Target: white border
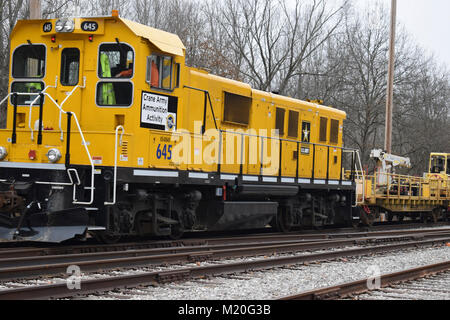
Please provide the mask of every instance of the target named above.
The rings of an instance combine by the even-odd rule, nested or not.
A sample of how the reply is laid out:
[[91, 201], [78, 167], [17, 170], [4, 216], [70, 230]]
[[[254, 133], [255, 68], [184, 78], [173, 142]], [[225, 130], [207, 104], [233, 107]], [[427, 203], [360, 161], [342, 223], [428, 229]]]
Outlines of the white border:
[[54, 170], [66, 170], [65, 164], [56, 164], [36, 163], [30, 163], [10, 162], [0, 162], [0, 167], [7, 168], [14, 168], [31, 169], [35, 169]]
[[235, 175], [232, 175], [222, 174], [220, 178], [222, 179], [220, 180], [234, 180], [239, 177]]
[[179, 177], [179, 173], [178, 172], [166, 171], [145, 170], [144, 170], [134, 170], [133, 173], [134, 176], [154, 177]]
[[196, 179], [208, 179], [209, 177], [207, 173], [200, 173], [194, 172], [190, 172], [189, 174], [189, 178]]

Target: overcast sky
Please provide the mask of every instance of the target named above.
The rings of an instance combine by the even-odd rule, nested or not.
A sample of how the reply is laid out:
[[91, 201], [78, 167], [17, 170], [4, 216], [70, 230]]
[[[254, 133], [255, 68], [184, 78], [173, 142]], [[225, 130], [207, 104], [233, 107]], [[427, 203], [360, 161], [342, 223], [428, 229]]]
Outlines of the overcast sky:
[[[418, 43], [431, 53], [434, 53], [439, 62], [445, 63], [450, 70], [450, 0], [397, 0], [397, 18], [400, 23], [404, 24], [409, 33], [416, 38]], [[382, 1], [389, 9], [391, 5], [391, 0], [355, 0], [355, 2], [363, 5], [373, 1]]]

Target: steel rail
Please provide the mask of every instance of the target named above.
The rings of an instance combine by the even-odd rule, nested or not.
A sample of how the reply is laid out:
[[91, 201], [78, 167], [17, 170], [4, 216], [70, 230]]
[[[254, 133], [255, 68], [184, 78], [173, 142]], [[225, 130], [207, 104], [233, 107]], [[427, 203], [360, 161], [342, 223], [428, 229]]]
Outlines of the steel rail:
[[207, 276], [214, 276], [230, 274], [238, 272], [244, 272], [269, 269], [282, 266], [299, 264], [308, 262], [327, 261], [340, 258], [369, 255], [425, 246], [431, 246], [448, 242], [450, 238], [447, 238], [408, 243], [335, 251], [324, 253], [260, 259], [235, 263], [224, 263], [188, 268], [182, 268], [175, 270], [148, 272], [133, 275], [119, 276], [107, 278], [81, 281], [79, 290], [71, 290], [66, 282], [47, 285], [30, 286], [19, 288], [0, 290], [0, 300], [21, 299], [39, 299], [60, 298], [92, 293], [96, 293], [124, 287], [130, 288], [157, 283], [178, 281]]
[[450, 261], [444, 262], [420, 267], [389, 274], [382, 275], [380, 278], [380, 288], [369, 289], [368, 282], [371, 279], [365, 279], [357, 281], [341, 284], [334, 286], [319, 289], [281, 298], [280, 300], [333, 300], [345, 298], [354, 295], [362, 294], [371, 291], [378, 290], [381, 288], [397, 283], [411, 280], [415, 280], [426, 276], [447, 271], [450, 270]]
[[84, 253], [107, 252], [156, 248], [169, 248], [199, 246], [215, 245], [236, 243], [240, 244], [247, 243], [266, 243], [269, 241], [277, 242], [286, 241], [317, 241], [330, 239], [363, 237], [390, 236], [401, 236], [399, 235], [412, 236], [415, 234], [433, 234], [450, 232], [450, 227], [443, 229], [428, 229], [406, 230], [396, 230], [369, 232], [350, 233], [312, 234], [274, 234], [246, 236], [218, 238], [209, 238], [189, 239], [173, 241], [149, 241], [113, 244], [62, 246], [42, 247], [32, 248], [34, 247], [18, 248], [0, 248], [0, 259], [25, 257], [44, 256]]
[[[175, 258], [175, 262], [181, 262], [188, 261], [193, 259], [192, 255], [199, 257], [222, 258], [231, 256], [227, 254], [239, 256], [244, 255], [263, 254], [276, 252], [281, 253], [293, 251], [297, 252], [309, 250], [314, 250], [336, 248], [346, 246], [387, 242], [400, 241], [406, 241], [442, 238], [450, 237], [450, 232], [444, 233], [419, 234], [407, 236], [371, 237], [367, 237], [339, 240], [305, 241], [301, 240], [297, 241], [278, 241], [259, 243], [227, 244], [219, 245], [161, 248], [104, 252], [98, 252], [83, 254], [74, 254], [8, 258], [0, 259], [0, 279], [10, 279], [5, 275], [17, 274], [17, 277], [22, 276], [21, 271], [31, 271], [29, 267], [39, 273], [39, 266], [45, 265], [45, 275], [49, 274], [53, 269], [53, 264], [59, 267], [62, 263], [68, 266], [83, 262], [91, 262], [95, 265], [99, 265], [106, 262], [110, 268], [114, 263], [110, 265], [107, 260], [131, 258], [129, 261], [131, 265], [135, 259], [138, 264], [147, 257], [153, 261], [147, 261], [146, 264], [154, 264], [171, 261]], [[21, 269], [25, 267], [29, 268]], [[40, 275], [44, 274], [36, 273]]]
[[[225, 246], [221, 245], [205, 247], [196, 247], [161, 249], [134, 250], [121, 252], [115, 252], [52, 256], [36, 257], [0, 260], [0, 280], [26, 279], [31, 277], [56, 275], [65, 273], [70, 265], [77, 265], [86, 272], [94, 272], [109, 269], [168, 264], [173, 264], [204, 261], [216, 259], [243, 257], [268, 254], [285, 253], [335, 248], [352, 245], [369, 243], [380, 239], [378, 238], [358, 238], [360, 239], [329, 240], [314, 242], [288, 242], [273, 244], [261, 244], [257, 243]], [[445, 235], [439, 234], [430, 237], [450, 239], [450, 234]], [[402, 237], [395, 238], [399, 241], [415, 239]], [[382, 241], [387, 240], [383, 237]]]

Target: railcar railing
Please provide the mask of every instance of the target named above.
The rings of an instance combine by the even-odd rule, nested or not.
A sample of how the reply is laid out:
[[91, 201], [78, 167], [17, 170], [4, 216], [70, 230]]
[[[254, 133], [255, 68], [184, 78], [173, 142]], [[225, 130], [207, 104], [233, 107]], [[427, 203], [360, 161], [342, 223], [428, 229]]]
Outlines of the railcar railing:
[[[289, 178], [299, 180], [307, 180], [312, 184], [322, 184], [326, 185], [331, 184], [342, 185], [353, 184], [360, 185], [363, 191], [365, 188], [365, 175], [362, 169], [361, 158], [358, 150], [343, 147], [335, 145], [329, 145], [282, 138], [276, 136], [272, 137], [245, 132], [210, 129], [212, 134], [216, 135], [216, 141], [211, 142], [211, 137], [207, 136], [207, 141], [218, 144], [217, 151], [214, 162], [218, 174], [236, 175], [241, 177], [246, 176], [258, 176], [259, 178], [266, 177]], [[240, 141], [240, 150], [236, 149], [237, 155], [233, 153], [234, 157], [238, 157], [239, 165], [238, 171], [223, 170], [226, 164], [224, 151], [228, 147], [226, 135], [232, 135], [237, 136], [232, 141]], [[267, 163], [264, 163], [264, 153], [273, 140], [278, 149], [278, 167], [275, 173], [267, 173], [266, 167]], [[258, 144], [260, 160], [250, 164], [253, 165], [260, 165], [259, 169], [257, 173], [244, 170], [244, 164], [250, 165], [243, 157], [250, 157], [250, 139], [254, 139]], [[295, 161], [296, 167], [293, 173], [286, 173], [284, 169], [284, 162], [291, 154], [291, 152], [283, 152], [285, 147], [289, 148], [289, 144], [295, 145], [289, 149], [295, 149]], [[202, 133], [183, 132], [163, 133], [174, 137], [187, 135], [191, 139], [201, 139], [205, 137]], [[319, 176], [317, 173], [317, 161], [319, 152], [326, 156], [323, 173]], [[351, 155], [350, 172], [349, 178], [345, 176], [344, 163], [344, 155]], [[331, 170], [333, 166], [331, 162], [331, 153], [336, 153], [337, 161], [335, 164], [340, 163], [339, 168], [334, 171], [340, 173], [332, 175]], [[303, 170], [303, 174], [299, 174], [302, 168], [302, 156], [310, 167], [308, 174]], [[364, 193], [361, 193], [361, 197], [355, 197], [355, 206], [365, 202]], [[309, 156], [309, 160], [305, 159]], [[248, 139], [248, 146], [246, 142]], [[271, 152], [276, 151], [272, 149]]]
[[378, 199], [389, 200], [393, 199], [412, 200], [450, 200], [450, 179], [428, 178], [410, 176], [390, 173], [376, 173], [373, 175], [367, 176], [368, 183], [368, 187], [365, 192], [368, 199]]

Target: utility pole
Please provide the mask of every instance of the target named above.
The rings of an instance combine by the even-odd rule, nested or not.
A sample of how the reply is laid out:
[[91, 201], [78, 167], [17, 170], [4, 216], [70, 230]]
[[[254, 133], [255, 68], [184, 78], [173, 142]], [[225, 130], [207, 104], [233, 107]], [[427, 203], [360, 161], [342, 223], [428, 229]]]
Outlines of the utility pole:
[[397, 0], [391, 0], [391, 16], [390, 39], [389, 59], [388, 74], [387, 96], [386, 109], [386, 116], [385, 139], [385, 150], [388, 154], [392, 154], [392, 129], [393, 107], [393, 84], [394, 80], [395, 58], [395, 39]]
[[40, 19], [42, 18], [41, 9], [41, 0], [29, 0], [30, 18], [31, 19]]

